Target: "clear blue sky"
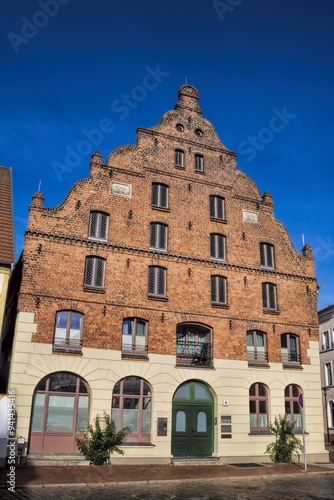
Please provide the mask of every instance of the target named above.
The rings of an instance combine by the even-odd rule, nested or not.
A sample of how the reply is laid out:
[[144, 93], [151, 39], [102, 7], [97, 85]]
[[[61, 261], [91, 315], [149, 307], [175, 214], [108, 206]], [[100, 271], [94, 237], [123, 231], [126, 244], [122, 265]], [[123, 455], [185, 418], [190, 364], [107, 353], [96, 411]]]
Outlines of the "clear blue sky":
[[15, 225], [17, 258], [21, 253], [31, 197], [38, 189], [40, 179], [46, 207], [55, 206], [63, 200], [72, 184], [78, 179], [87, 177], [91, 151], [99, 149], [105, 159], [112, 150], [121, 145], [135, 143], [136, 127], [153, 127], [164, 113], [177, 102], [176, 91], [186, 81], [198, 89], [204, 117], [213, 123], [223, 144], [229, 149], [238, 152], [237, 165], [257, 183], [262, 193], [267, 190], [273, 195], [276, 218], [284, 224], [297, 251], [302, 249], [302, 234], [314, 252], [317, 277], [320, 286], [318, 306], [319, 310], [334, 303], [334, 235], [333, 212], [334, 157], [333, 138], [334, 92], [334, 2], [329, 0], [184, 0], [161, 2], [150, 0], [128, 0], [123, 2], [95, 0], [12, 0], [3, 5], [0, 19], [2, 76], [1, 81], [0, 164], [13, 168]]

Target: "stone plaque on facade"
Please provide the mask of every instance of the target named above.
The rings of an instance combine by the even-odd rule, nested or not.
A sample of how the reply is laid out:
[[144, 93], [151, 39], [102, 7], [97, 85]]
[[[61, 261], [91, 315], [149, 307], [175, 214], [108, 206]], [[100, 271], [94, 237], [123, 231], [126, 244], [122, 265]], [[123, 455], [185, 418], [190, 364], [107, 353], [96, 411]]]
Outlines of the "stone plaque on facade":
[[116, 182], [112, 182], [111, 187], [111, 193], [115, 195], [122, 196], [127, 198], [131, 198], [131, 185], [129, 184], [122, 183]]
[[243, 221], [246, 222], [256, 224], [258, 224], [259, 220], [258, 214], [259, 213], [246, 210], [243, 210]]

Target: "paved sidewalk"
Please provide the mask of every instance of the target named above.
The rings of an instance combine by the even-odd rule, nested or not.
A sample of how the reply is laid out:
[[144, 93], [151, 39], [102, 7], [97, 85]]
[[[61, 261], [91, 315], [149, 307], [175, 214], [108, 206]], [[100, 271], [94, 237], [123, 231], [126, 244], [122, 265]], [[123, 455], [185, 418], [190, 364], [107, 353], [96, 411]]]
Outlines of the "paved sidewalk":
[[[228, 478], [257, 477], [298, 474], [334, 474], [334, 464], [308, 464], [306, 473], [303, 464], [292, 465], [288, 464], [278, 464], [268, 463], [250, 467], [240, 467], [233, 465], [189, 465], [148, 465], [144, 466], [138, 465], [80, 466], [61, 467], [53, 466], [28, 466], [24, 465], [16, 466], [15, 473], [15, 480], [16, 486], [48, 485], [99, 484], [134, 482], [183, 481], [188, 480]], [[9, 468], [0, 469], [0, 485], [7, 488]]]

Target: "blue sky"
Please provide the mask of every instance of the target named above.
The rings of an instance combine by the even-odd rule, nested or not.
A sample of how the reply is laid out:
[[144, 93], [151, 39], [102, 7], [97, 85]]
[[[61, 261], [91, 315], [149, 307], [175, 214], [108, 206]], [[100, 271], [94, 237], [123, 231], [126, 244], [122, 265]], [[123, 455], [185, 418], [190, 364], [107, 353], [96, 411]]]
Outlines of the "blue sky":
[[152, 0], [117, 2], [94, 0], [13, 0], [2, 6], [0, 23], [2, 74], [1, 83], [0, 164], [12, 167], [17, 258], [21, 252], [31, 198], [41, 184], [46, 206], [51, 207], [61, 202], [74, 182], [87, 176], [91, 152], [98, 148], [105, 159], [112, 150], [121, 145], [135, 143], [137, 127], [151, 127], [177, 102], [176, 91], [186, 81], [198, 89], [204, 117], [213, 123], [223, 144], [229, 149], [238, 153], [237, 166], [255, 181], [262, 193], [267, 190], [273, 195], [275, 217], [284, 224], [297, 251], [302, 249], [302, 235], [313, 248], [317, 276], [320, 287], [318, 304], [319, 310], [334, 303], [333, 144], [334, 88], [334, 2], [330, 0], [172, 0], [160, 3]]

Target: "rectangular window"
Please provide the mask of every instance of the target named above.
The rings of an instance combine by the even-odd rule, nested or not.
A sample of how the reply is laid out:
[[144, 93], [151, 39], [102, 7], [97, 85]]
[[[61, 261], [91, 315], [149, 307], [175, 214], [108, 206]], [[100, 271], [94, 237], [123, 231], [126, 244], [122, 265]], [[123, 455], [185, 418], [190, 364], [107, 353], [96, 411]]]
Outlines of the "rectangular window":
[[148, 293], [150, 296], [165, 297], [166, 295], [166, 269], [161, 267], [155, 266], [150, 266], [148, 274]]
[[211, 234], [210, 237], [210, 255], [212, 259], [216, 259], [225, 260], [225, 236], [224, 236], [220, 234]]
[[152, 206], [163, 208], [168, 208], [168, 186], [167, 186], [163, 184], [153, 183], [152, 186]]
[[269, 283], [262, 283], [262, 292], [263, 308], [267, 310], [270, 310], [277, 311], [277, 298], [276, 285]]
[[199, 154], [195, 154], [195, 171], [199, 172], [203, 172], [204, 170], [204, 160], [203, 156]]
[[224, 198], [223, 198], [219, 196], [210, 195], [210, 218], [218, 219], [221, 220], [225, 220], [225, 215], [224, 202], [225, 202]]
[[227, 288], [226, 284], [227, 282], [226, 278], [221, 276], [211, 276], [211, 303], [217, 305], [226, 305], [227, 303], [227, 292], [226, 288]]
[[94, 238], [102, 240], [107, 240], [108, 228], [109, 217], [107, 214], [98, 212], [91, 212], [90, 214], [89, 231], [89, 235], [88, 233], [89, 238]]
[[184, 152], [182, 150], [176, 149], [175, 152], [175, 166], [180, 167], [184, 167]]
[[103, 288], [104, 284], [105, 259], [97, 257], [86, 257], [86, 261], [84, 279], [84, 286], [87, 286], [99, 288]]
[[322, 332], [322, 350], [326, 350], [330, 349], [329, 333], [328, 329], [327, 331]]
[[325, 378], [326, 386], [332, 386], [333, 384], [332, 364], [331, 362], [327, 362], [324, 364], [325, 370]]
[[157, 223], [151, 223], [150, 226], [150, 247], [151, 249], [167, 251], [167, 226], [163, 224]]
[[260, 243], [260, 256], [261, 266], [264, 267], [274, 268], [274, 246], [266, 243]]

